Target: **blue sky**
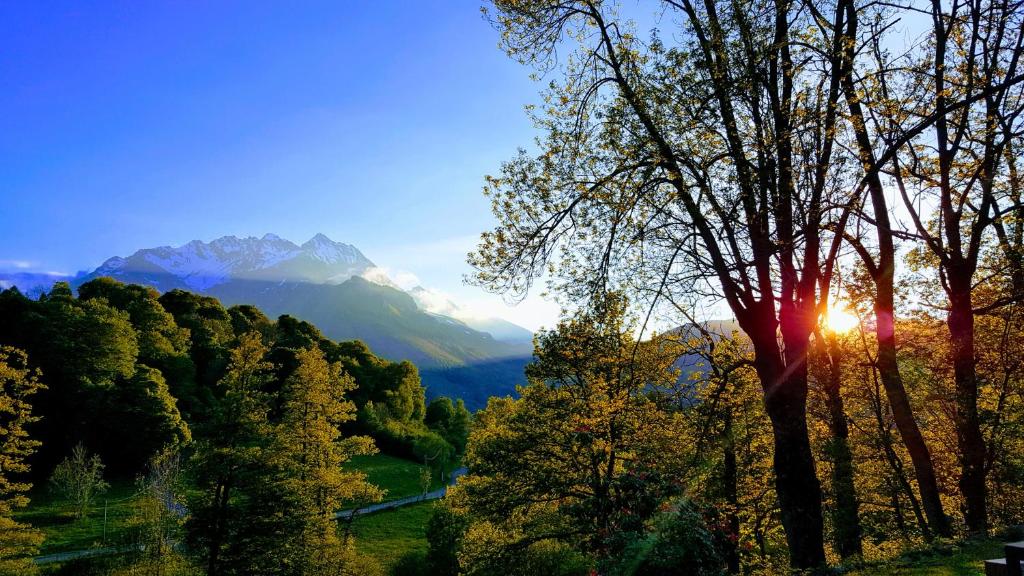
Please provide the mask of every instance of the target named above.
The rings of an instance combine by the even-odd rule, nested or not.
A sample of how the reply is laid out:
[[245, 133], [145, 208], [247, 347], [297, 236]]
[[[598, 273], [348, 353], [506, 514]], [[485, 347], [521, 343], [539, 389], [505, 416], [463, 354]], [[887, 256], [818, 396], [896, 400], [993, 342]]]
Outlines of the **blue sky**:
[[533, 297], [514, 311], [477, 288], [463, 286], [464, 256], [478, 234], [494, 223], [480, 190], [484, 174], [491, 173], [520, 146], [530, 146], [534, 133], [522, 106], [536, 100], [540, 86], [497, 48], [498, 37], [473, 1], [336, 0], [328, 2], [0, 2], [0, 231], [0, 270], [24, 265], [33, 270], [70, 272], [94, 268], [109, 256], [129, 254], [139, 248], [270, 232], [301, 243], [318, 232], [359, 247], [376, 263], [398, 274], [414, 274], [424, 285], [453, 295], [459, 302], [509, 318], [531, 328], [552, 323], [556, 308]]

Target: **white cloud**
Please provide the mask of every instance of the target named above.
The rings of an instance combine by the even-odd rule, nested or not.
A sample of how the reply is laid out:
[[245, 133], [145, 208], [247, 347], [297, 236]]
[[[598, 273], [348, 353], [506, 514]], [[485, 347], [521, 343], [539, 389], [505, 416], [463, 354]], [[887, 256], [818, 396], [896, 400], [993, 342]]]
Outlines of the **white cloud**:
[[402, 270], [396, 270], [386, 267], [377, 266], [367, 269], [359, 275], [365, 279], [378, 284], [398, 288], [404, 290], [408, 290], [420, 284], [419, 278], [414, 274], [410, 272]]
[[396, 270], [390, 274], [390, 275], [395, 283], [402, 288], [407, 290], [421, 284], [420, 280], [414, 273], [402, 270]]
[[[415, 286], [430, 287], [418, 299], [421, 307], [431, 312], [443, 314], [463, 320], [500, 318], [534, 331], [541, 327], [552, 328], [558, 320], [560, 308], [554, 301], [545, 299], [534, 293], [515, 305], [509, 305], [498, 295], [489, 294], [477, 287], [464, 285], [463, 277], [473, 271], [466, 261], [466, 255], [474, 249], [479, 239], [477, 234], [425, 240], [423, 243], [369, 247], [365, 252], [374, 262], [387, 262], [390, 267], [379, 268], [392, 284], [408, 291]], [[450, 309], [453, 302], [457, 310]]]
[[12, 268], [20, 270], [26, 270], [31, 268], [35, 265], [30, 261], [9, 259], [10, 260], [0, 260], [0, 268]]
[[451, 296], [437, 289], [421, 287], [421, 289], [412, 294], [418, 305], [423, 309], [431, 313], [447, 315], [459, 319], [466, 319], [469, 311], [464, 309], [453, 302]]
[[557, 322], [560, 314], [560, 308], [556, 302], [537, 295], [530, 295], [522, 301], [512, 305], [504, 301], [500, 296], [482, 293], [474, 296], [469, 296], [459, 301], [460, 307], [470, 311], [474, 317], [479, 319], [490, 318], [500, 318], [536, 332], [541, 328], [553, 328]]

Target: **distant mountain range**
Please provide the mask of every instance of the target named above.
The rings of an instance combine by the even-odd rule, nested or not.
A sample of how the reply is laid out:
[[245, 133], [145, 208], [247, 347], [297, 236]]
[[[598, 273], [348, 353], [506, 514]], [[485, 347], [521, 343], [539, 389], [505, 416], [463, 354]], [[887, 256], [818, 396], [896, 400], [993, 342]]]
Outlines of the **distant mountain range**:
[[319, 233], [301, 246], [270, 233], [260, 238], [226, 236], [209, 242], [193, 241], [179, 247], [166, 246], [139, 250], [128, 257], [111, 257], [95, 270], [72, 277], [30, 273], [0, 274], [0, 288], [15, 286], [31, 296], [49, 289], [56, 280], [68, 280], [74, 287], [94, 278], [108, 276], [123, 282], [150, 285], [162, 292], [178, 288], [216, 297], [226, 305], [253, 304], [272, 317], [287, 313], [317, 325], [327, 337], [338, 340], [363, 339], [377, 354], [396, 360], [407, 359], [418, 365], [430, 396], [446, 395], [464, 399], [470, 408], [482, 407], [489, 396], [512, 394], [515, 385], [524, 381], [523, 368], [532, 354], [532, 332], [499, 318], [473, 318], [452, 301], [420, 286], [406, 292], [395, 285], [354, 246], [334, 241]]

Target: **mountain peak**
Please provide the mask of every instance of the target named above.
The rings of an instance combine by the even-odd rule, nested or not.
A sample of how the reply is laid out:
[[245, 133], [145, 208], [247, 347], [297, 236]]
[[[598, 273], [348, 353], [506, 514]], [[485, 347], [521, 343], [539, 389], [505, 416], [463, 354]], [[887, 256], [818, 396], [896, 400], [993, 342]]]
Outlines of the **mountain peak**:
[[261, 237], [250, 236], [242, 238], [232, 235], [224, 236], [208, 242], [193, 240], [178, 247], [165, 246], [140, 250], [126, 258], [111, 258], [89, 276], [110, 276], [127, 281], [152, 285], [164, 291], [177, 287], [200, 291], [234, 280], [256, 280], [268, 282], [340, 283], [374, 266], [355, 246], [332, 241], [323, 234], [318, 234], [301, 246], [268, 232]]
[[325, 235], [321, 233], [318, 233], [305, 243], [301, 246], [305, 247], [309, 246], [309, 247], [321, 245], [332, 245], [332, 246], [341, 244], [333, 241]]

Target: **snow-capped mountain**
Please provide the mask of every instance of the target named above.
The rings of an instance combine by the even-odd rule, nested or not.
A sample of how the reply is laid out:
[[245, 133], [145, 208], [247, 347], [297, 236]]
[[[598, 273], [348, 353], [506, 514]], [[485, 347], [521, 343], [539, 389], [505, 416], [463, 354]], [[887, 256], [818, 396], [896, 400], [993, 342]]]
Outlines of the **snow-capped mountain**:
[[501, 319], [479, 319], [438, 293], [421, 287], [406, 292], [352, 245], [333, 241], [319, 233], [301, 246], [269, 233], [260, 238], [227, 236], [208, 242], [195, 240], [181, 246], [142, 249], [127, 257], [112, 257], [91, 273], [51, 279], [0, 274], [0, 288], [15, 284], [24, 292], [23, 284], [45, 291], [57, 280], [68, 280], [74, 288], [96, 278], [108, 276], [121, 282], [148, 285], [162, 292], [180, 289], [215, 297], [225, 305], [253, 304], [273, 319], [284, 313], [314, 323], [327, 337], [337, 340], [361, 339], [380, 355], [395, 360], [409, 359], [418, 366], [430, 396], [445, 395], [464, 399], [470, 408], [482, 408], [489, 396], [511, 394], [523, 380], [523, 368], [532, 356], [531, 332]]
[[272, 234], [267, 234], [260, 238], [227, 236], [208, 242], [195, 240], [178, 247], [165, 246], [140, 250], [126, 258], [111, 257], [88, 277], [110, 276], [124, 281], [148, 284], [162, 290], [181, 288], [202, 292], [232, 280], [245, 280], [271, 282], [304, 282], [318, 284], [338, 284], [375, 266], [353, 245], [333, 241], [319, 233], [301, 246]]

